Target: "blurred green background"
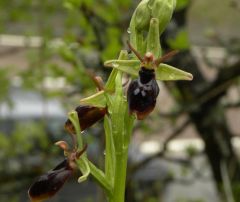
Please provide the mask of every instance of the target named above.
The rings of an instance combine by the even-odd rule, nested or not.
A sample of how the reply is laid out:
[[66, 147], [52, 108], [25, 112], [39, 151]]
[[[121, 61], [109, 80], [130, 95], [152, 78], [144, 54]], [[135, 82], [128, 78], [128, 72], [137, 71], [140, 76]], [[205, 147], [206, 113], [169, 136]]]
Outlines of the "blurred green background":
[[[145, 121], [137, 122], [129, 153], [128, 178], [126, 192], [126, 202], [185, 202], [240, 201], [240, 167], [239, 162], [240, 108], [240, 2], [236, 0], [178, 0], [176, 11], [170, 24], [161, 39], [164, 50], [180, 49], [180, 54], [169, 62], [192, 73], [195, 77], [192, 82], [172, 82], [158, 83], [161, 90], [156, 109]], [[80, 99], [96, 91], [96, 87], [86, 71], [102, 76], [105, 82], [111, 70], [102, 66], [105, 60], [116, 58], [120, 50], [126, 47], [127, 31], [132, 13], [140, 1], [134, 0], [62, 0], [58, 1], [42, 0], [0, 0], [0, 202], [28, 202], [27, 192], [28, 188], [36, 177], [54, 167], [63, 157], [62, 151], [53, 144], [59, 140], [71, 141], [64, 129], [67, 113], [78, 105]], [[76, 176], [63, 187], [59, 194], [48, 201], [63, 202], [71, 201], [75, 202], [106, 201], [104, 195], [91, 179], [87, 182], [78, 185]], [[101, 122], [83, 133], [89, 146], [88, 151], [91, 160], [103, 167], [104, 155], [104, 137]]]

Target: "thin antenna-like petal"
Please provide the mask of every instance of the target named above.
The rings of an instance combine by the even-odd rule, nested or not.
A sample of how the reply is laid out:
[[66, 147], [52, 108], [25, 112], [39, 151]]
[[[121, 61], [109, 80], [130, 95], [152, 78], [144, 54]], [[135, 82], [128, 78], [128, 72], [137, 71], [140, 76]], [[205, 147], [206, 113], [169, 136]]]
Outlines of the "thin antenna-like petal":
[[154, 62], [157, 67], [161, 64], [159, 63], [161, 63], [170, 58], [177, 54], [179, 51], [178, 50], [175, 50], [171, 51], [163, 56], [155, 60], [155, 62]]
[[142, 56], [140, 54], [129, 42], [128, 40], [127, 43], [128, 47], [129, 45], [130, 50], [134, 52], [134, 53], [141, 62], [144, 62], [144, 60]]

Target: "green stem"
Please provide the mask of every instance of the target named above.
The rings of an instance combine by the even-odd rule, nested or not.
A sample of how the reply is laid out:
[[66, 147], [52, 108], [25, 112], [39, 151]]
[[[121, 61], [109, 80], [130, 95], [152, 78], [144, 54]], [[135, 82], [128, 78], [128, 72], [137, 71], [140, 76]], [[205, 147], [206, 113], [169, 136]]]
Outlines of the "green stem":
[[[125, 186], [127, 165], [129, 137], [125, 137], [129, 134], [127, 129], [126, 133], [126, 120], [129, 115], [127, 108], [127, 103], [124, 97], [122, 85], [122, 72], [114, 70], [111, 76], [115, 79], [111, 79], [107, 86], [108, 88], [112, 86], [115, 90], [115, 93], [111, 100], [111, 96], [108, 97], [109, 102], [108, 104], [109, 116], [110, 117], [106, 116], [104, 122], [104, 126], [106, 138], [106, 156], [105, 161], [106, 177], [112, 186], [113, 191], [111, 195], [108, 194], [109, 202], [124, 202], [125, 190]], [[120, 60], [127, 58], [127, 51], [121, 51], [119, 58]]]
[[116, 153], [115, 156], [116, 160], [115, 175], [114, 187], [112, 196], [109, 200], [109, 202], [124, 202], [125, 194], [125, 188], [126, 176], [127, 166], [128, 152], [128, 148], [121, 153]]
[[106, 151], [105, 160], [105, 173], [106, 177], [111, 185], [113, 186], [114, 178], [114, 173], [115, 157], [114, 155], [115, 151], [114, 146], [114, 142], [112, 134], [111, 125], [111, 121], [109, 117], [107, 116], [105, 116], [104, 120], [105, 138], [105, 153]]

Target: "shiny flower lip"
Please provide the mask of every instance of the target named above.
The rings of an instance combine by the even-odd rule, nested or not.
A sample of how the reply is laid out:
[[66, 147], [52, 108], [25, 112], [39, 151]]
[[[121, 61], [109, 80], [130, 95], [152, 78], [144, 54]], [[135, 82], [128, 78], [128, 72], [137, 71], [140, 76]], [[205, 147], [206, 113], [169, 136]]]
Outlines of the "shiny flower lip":
[[147, 115], [151, 113], [155, 107], [156, 103], [156, 99], [158, 95], [160, 90], [156, 81], [156, 71], [159, 66], [163, 61], [168, 59], [175, 55], [178, 51], [172, 51], [161, 57], [155, 59], [153, 54], [151, 52], [147, 52], [143, 58], [138, 51], [128, 42], [128, 45], [130, 49], [137, 57], [141, 63], [140, 65], [140, 69], [138, 73], [139, 75], [137, 79], [132, 80], [128, 88], [127, 93], [127, 97], [129, 110], [130, 114], [135, 113], [138, 120], [140, 120], [144, 119]]
[[71, 168], [67, 159], [65, 159], [60, 163], [53, 169], [42, 175], [33, 183], [29, 189], [28, 194], [32, 202], [45, 200], [53, 196], [61, 189], [64, 184], [71, 176], [73, 172], [73, 168]]

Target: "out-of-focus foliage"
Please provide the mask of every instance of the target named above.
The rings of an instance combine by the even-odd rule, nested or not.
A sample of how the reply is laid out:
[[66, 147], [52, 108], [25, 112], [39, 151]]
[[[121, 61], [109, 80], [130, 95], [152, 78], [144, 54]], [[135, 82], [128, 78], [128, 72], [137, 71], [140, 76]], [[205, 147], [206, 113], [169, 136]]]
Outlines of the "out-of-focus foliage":
[[[46, 76], [59, 77], [64, 77], [66, 82], [65, 86], [71, 85], [72, 89], [65, 89], [65, 94], [73, 92], [82, 92], [92, 88], [93, 89], [91, 81], [87, 77], [86, 70], [90, 70], [100, 72], [104, 70], [102, 64], [104, 60], [116, 57], [121, 46], [122, 42], [122, 33], [127, 29], [126, 25], [131, 13], [132, 1], [127, 0], [121, 1], [94, 1], [74, 0], [50, 1], [23, 0], [17, 1], [14, 0], [10, 1], [2, 1], [0, 7], [1, 16], [0, 21], [2, 29], [1, 33], [13, 34], [29, 36], [41, 36], [40, 46], [37, 50], [29, 49], [27, 56], [30, 62], [28, 67], [23, 67], [24, 71], [17, 70], [23, 79], [26, 87], [35, 88], [41, 87]], [[58, 92], [54, 88], [55, 94], [59, 95], [64, 93], [61, 88]], [[61, 41], [51, 41], [57, 37]], [[27, 39], [26, 44], [31, 43]]]
[[179, 31], [179, 32], [173, 40], [172, 38], [167, 41], [170, 47], [175, 50], [185, 50], [190, 48], [190, 44], [187, 32], [185, 31], [187, 30], [183, 30]]
[[10, 83], [9, 79], [8, 78], [8, 72], [7, 68], [3, 68], [5, 69], [0, 69], [0, 102], [5, 101], [7, 98], [8, 100], [8, 91]]
[[188, 6], [190, 2], [190, 0], [177, 0], [176, 9], [176, 10], [180, 10]]

